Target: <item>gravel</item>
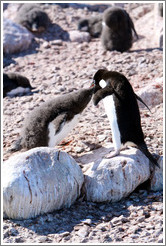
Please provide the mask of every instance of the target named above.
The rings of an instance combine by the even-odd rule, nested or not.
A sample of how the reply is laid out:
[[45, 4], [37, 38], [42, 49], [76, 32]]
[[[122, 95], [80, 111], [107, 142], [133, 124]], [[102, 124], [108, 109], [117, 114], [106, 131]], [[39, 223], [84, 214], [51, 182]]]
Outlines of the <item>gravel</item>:
[[[90, 17], [97, 13], [87, 8], [79, 8], [78, 6], [63, 8], [58, 5], [43, 5], [53, 23], [45, 33], [35, 36], [31, 46], [28, 50], [11, 56], [4, 56], [4, 72], [18, 72], [29, 78], [32, 85], [36, 87], [39, 92], [27, 96], [11, 98], [7, 97], [3, 99], [3, 160], [7, 159], [12, 155], [8, 151], [18, 136], [26, 114], [42, 102], [47, 100], [54, 96], [85, 87], [89, 87], [94, 73], [101, 67], [106, 67], [110, 70], [115, 70], [123, 73], [129, 80], [136, 92], [148, 84], [155, 81], [163, 76], [163, 51], [157, 47], [153, 39], [154, 29], [153, 4], [144, 4], [125, 4], [125, 9], [129, 10], [140, 38], [133, 46], [129, 52], [120, 53], [116, 51], [110, 52], [103, 50], [99, 38], [93, 39], [89, 42], [77, 43], [68, 41], [68, 32], [77, 29], [77, 22], [80, 17]], [[147, 189], [147, 184], [144, 184], [128, 197], [117, 203], [95, 203], [84, 201], [83, 196], [71, 207], [50, 213], [31, 219], [21, 221], [4, 219], [3, 226], [3, 243], [81, 243], [163, 243], [163, 192], [153, 192]], [[77, 160], [80, 156], [87, 155], [89, 151], [99, 147], [111, 140], [111, 130], [102, 103], [96, 108], [91, 102], [85, 111], [78, 125], [58, 148], [67, 152]], [[145, 140], [150, 151], [158, 154], [163, 155], [163, 103], [151, 107], [152, 115], [147, 109], [141, 108], [142, 127], [145, 135]]]

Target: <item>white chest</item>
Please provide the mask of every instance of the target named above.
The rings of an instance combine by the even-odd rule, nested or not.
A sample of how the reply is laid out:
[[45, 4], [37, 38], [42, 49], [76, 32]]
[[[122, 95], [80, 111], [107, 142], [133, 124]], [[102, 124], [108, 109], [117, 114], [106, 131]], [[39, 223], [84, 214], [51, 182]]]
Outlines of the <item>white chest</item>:
[[25, 93], [30, 92], [30, 88], [28, 88], [18, 87], [14, 89], [7, 93], [7, 96], [13, 96], [17, 95], [21, 93]]
[[102, 26], [105, 27], [106, 25], [104, 21], [102, 21]]
[[77, 124], [79, 120], [80, 114], [77, 114], [71, 121], [67, 123], [63, 123], [61, 127], [61, 130], [56, 134], [55, 135], [56, 130], [54, 125], [53, 122], [50, 122], [48, 126], [49, 134], [49, 139], [48, 146], [50, 147], [54, 147], [54, 146], [59, 144], [69, 133], [76, 125]]
[[[110, 96], [106, 96], [103, 100], [104, 108], [109, 120], [112, 132], [113, 144], [114, 142], [115, 149], [116, 149], [120, 148], [121, 144], [120, 135], [119, 127], [118, 127], [116, 111], [114, 102], [113, 97], [113, 95], [108, 95]], [[103, 80], [102, 79], [99, 83], [102, 88], [104, 88], [106, 86], [106, 82]]]

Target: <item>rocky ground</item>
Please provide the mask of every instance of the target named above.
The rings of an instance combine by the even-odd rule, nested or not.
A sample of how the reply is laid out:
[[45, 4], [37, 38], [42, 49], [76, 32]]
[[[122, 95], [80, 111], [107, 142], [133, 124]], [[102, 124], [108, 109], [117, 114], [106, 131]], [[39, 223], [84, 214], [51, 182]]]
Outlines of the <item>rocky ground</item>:
[[[36, 89], [36, 93], [26, 96], [11, 98], [7, 97], [3, 99], [3, 156], [5, 161], [12, 154], [8, 152], [13, 142], [17, 139], [25, 115], [42, 102], [58, 95], [91, 85], [93, 75], [98, 69], [103, 67], [123, 73], [129, 80], [136, 92], [147, 85], [163, 77], [163, 50], [158, 48], [157, 38], [154, 34], [154, 17], [153, 4], [127, 4], [123, 6], [128, 10], [133, 20], [140, 39], [134, 43], [130, 51], [122, 53], [115, 51], [111, 52], [103, 50], [99, 39], [93, 39], [87, 43], [77, 43], [69, 41], [68, 32], [77, 29], [77, 22], [80, 17], [89, 17], [98, 13], [87, 8], [77, 8], [73, 6], [62, 8], [58, 5], [43, 5], [53, 23], [45, 33], [36, 35], [29, 49], [18, 54], [4, 56], [4, 72], [18, 72], [28, 77], [31, 83]], [[9, 220], [5, 219], [3, 226], [3, 243], [112, 243], [163, 243], [163, 203], [162, 192], [150, 192], [145, 185], [138, 189], [127, 198], [117, 203], [104, 203], [100, 204], [84, 201], [83, 196], [70, 208], [43, 215], [33, 219], [22, 221]], [[67, 152], [77, 160], [86, 155], [89, 151], [97, 148], [111, 141], [111, 133], [109, 123], [101, 102], [97, 108], [90, 102], [77, 126], [58, 148]], [[141, 108], [142, 127], [145, 135], [145, 140], [150, 151], [163, 156], [163, 104], [159, 103], [154, 106], [148, 105], [151, 109], [151, 114], [146, 108]]]

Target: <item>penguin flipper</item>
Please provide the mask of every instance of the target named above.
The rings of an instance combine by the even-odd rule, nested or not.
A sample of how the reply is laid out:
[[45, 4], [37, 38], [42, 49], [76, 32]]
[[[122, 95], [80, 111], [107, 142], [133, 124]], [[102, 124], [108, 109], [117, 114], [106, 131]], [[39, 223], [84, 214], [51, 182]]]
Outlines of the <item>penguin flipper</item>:
[[132, 20], [128, 14], [127, 13], [128, 19], [128, 23], [129, 21], [130, 26], [134, 33], [138, 41], [139, 37], [135, 29], [134, 24]]
[[106, 97], [107, 96], [112, 95], [114, 93], [114, 89], [108, 86], [107, 86], [103, 88], [98, 90], [94, 95], [93, 98], [93, 102], [95, 106], [99, 103], [99, 101]]
[[52, 121], [52, 122], [54, 126], [55, 130], [55, 134], [57, 134], [61, 129], [63, 125], [64, 122], [65, 124], [67, 117], [67, 113], [63, 113], [59, 115]]
[[138, 95], [134, 93], [136, 97], [136, 99], [143, 103], [147, 108], [151, 113], [151, 111], [147, 105]]
[[160, 168], [160, 167], [157, 161], [149, 151], [146, 145], [147, 144], [140, 144], [142, 145], [137, 145], [139, 150], [144, 154], [145, 154], [145, 155], [150, 161], [152, 163], [159, 168]]

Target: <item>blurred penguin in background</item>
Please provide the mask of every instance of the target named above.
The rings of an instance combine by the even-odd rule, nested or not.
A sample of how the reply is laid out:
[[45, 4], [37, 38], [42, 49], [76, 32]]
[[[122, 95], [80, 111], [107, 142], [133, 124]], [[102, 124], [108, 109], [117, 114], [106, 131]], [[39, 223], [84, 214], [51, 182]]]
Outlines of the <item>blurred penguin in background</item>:
[[122, 52], [129, 50], [132, 46], [133, 40], [133, 32], [137, 38], [138, 40], [138, 35], [136, 31], [132, 20], [127, 12], [123, 9], [119, 7], [111, 7], [107, 9], [106, 9], [103, 14], [103, 20], [102, 24], [103, 24], [101, 37], [101, 41], [103, 46], [106, 50], [111, 50], [109, 51], [116, 50]]
[[99, 15], [97, 17], [97, 15], [93, 17], [86, 19], [80, 19], [78, 23], [78, 30], [83, 31], [89, 32], [91, 36], [92, 37], [97, 38], [101, 35], [102, 29], [102, 16], [101, 14]]
[[20, 24], [25, 27], [30, 31], [35, 33], [40, 33], [46, 30], [48, 27], [50, 23], [50, 20], [46, 12], [45, 12], [41, 9], [39, 4], [26, 3], [21, 6], [18, 11], [17, 16], [15, 20], [18, 24]]

